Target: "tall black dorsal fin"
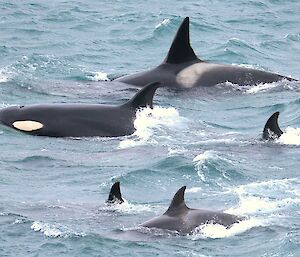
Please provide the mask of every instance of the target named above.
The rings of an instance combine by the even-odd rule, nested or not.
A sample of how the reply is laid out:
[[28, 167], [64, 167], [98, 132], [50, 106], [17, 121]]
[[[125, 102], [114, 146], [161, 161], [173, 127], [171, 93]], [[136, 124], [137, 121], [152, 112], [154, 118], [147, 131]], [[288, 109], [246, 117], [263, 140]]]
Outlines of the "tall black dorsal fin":
[[190, 46], [189, 25], [189, 17], [186, 17], [183, 21], [179, 28], [170, 48], [167, 56], [164, 61], [164, 63], [176, 64], [190, 61], [197, 60], [198, 59], [191, 46]]
[[275, 112], [268, 120], [266, 124], [265, 125], [263, 132], [263, 139], [265, 139], [267, 140], [279, 138], [283, 133], [283, 131], [279, 128], [278, 121], [279, 112]]
[[151, 108], [153, 108], [153, 97], [156, 90], [158, 88], [161, 86], [161, 83], [157, 82], [153, 82], [149, 84], [148, 84], [138, 91], [134, 97], [125, 104], [126, 105], [131, 107], [135, 109], [140, 108], [142, 108], [148, 106]]
[[113, 184], [110, 191], [108, 199], [108, 200], [105, 202], [110, 204], [114, 203], [118, 203], [120, 204], [124, 202], [124, 199], [123, 201], [120, 189], [120, 182], [117, 182]]
[[186, 186], [183, 186], [178, 190], [174, 196], [170, 205], [168, 209], [164, 214], [172, 216], [172, 215], [176, 215], [178, 211], [187, 210], [188, 208], [185, 203], [184, 199], [185, 189], [186, 191]]

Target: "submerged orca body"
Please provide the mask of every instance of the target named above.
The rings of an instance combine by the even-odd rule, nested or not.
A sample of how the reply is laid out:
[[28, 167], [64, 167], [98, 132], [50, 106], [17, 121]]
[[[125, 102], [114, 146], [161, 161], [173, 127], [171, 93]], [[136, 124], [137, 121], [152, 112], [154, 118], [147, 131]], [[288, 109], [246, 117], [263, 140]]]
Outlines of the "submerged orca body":
[[280, 128], [278, 124], [278, 122], [279, 112], [275, 112], [268, 120], [265, 125], [263, 132], [263, 139], [267, 140], [271, 140], [278, 139], [283, 133], [283, 132]]
[[268, 72], [235, 66], [209, 63], [199, 59], [190, 45], [189, 28], [189, 18], [186, 17], [179, 28], [166, 58], [159, 66], [151, 70], [117, 78], [116, 81], [122, 82], [140, 87], [154, 80], [158, 80], [168, 87], [183, 88], [189, 88], [203, 86], [211, 86], [222, 83], [229, 82], [240, 85], [254, 85], [262, 83], [271, 83], [285, 79], [290, 81], [295, 80], [291, 78]]
[[137, 109], [148, 106], [152, 108], [153, 96], [160, 83], [156, 82], [147, 85], [138, 92], [133, 98], [123, 105], [118, 106], [114, 106], [95, 104], [50, 104], [22, 106], [13, 106], [0, 110], [0, 123], [23, 132], [33, 135], [59, 137], [88, 137], [92, 136], [111, 137], [130, 135], [135, 131], [134, 124]]
[[[240, 222], [243, 218], [221, 212], [207, 210], [201, 209], [192, 209], [187, 207], [184, 200], [184, 195], [186, 187], [184, 186], [177, 191], [172, 200], [171, 204], [166, 212], [162, 215], [154, 218], [141, 224], [142, 227], [155, 228], [177, 231], [181, 233], [188, 233], [200, 225], [210, 223], [216, 224], [220, 224], [228, 228], [234, 224]], [[120, 184], [121, 183], [117, 182], [112, 186], [107, 203], [117, 203], [122, 204], [124, 201], [121, 194], [120, 189]]]

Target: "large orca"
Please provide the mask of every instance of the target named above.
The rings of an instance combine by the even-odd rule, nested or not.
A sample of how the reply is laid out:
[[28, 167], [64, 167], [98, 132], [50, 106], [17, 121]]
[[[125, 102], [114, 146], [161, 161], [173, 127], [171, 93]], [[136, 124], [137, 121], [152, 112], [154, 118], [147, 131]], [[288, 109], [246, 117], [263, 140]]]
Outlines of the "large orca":
[[152, 81], [157, 80], [161, 81], [166, 87], [189, 88], [201, 86], [211, 86], [225, 82], [229, 82], [240, 85], [256, 85], [262, 83], [271, 83], [285, 79], [293, 82], [295, 79], [272, 73], [253, 69], [229, 65], [217, 64], [206, 62], [198, 58], [190, 45], [189, 28], [189, 17], [186, 17], [180, 26], [165, 60], [157, 67], [151, 70], [117, 78], [116, 81], [122, 82], [140, 87]]
[[134, 124], [137, 109], [148, 106], [152, 107], [154, 93], [161, 83], [155, 82], [149, 84], [143, 88], [130, 100], [124, 104], [118, 106], [114, 106], [95, 104], [50, 104], [8, 107], [0, 110], [0, 123], [23, 132], [33, 135], [59, 137], [88, 137], [92, 136], [111, 137], [130, 135], [135, 131]]
[[[214, 224], [220, 224], [228, 228], [234, 224], [239, 222], [243, 220], [244, 218], [229, 214], [221, 212], [202, 209], [192, 209], [186, 206], [184, 199], [184, 195], [186, 186], [182, 186], [176, 193], [173, 198], [172, 202], [168, 209], [162, 216], [156, 217], [141, 224], [142, 227], [155, 228], [177, 231], [181, 233], [189, 233], [197, 227], [203, 224], [211, 223]], [[116, 182], [112, 187], [107, 202], [110, 203], [115, 203], [122, 204], [124, 201], [121, 194], [120, 189], [120, 183]]]
[[267, 140], [271, 140], [278, 139], [283, 133], [283, 132], [280, 128], [278, 124], [278, 122], [279, 112], [275, 112], [275, 113], [271, 115], [271, 116], [266, 123], [263, 132], [263, 139]]

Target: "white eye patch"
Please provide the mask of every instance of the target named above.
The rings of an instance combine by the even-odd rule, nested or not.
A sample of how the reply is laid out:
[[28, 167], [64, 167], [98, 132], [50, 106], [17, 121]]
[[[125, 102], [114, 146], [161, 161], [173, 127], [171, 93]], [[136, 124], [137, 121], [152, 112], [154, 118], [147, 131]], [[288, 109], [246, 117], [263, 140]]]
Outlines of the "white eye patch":
[[43, 124], [39, 122], [28, 120], [24, 120], [26, 121], [16, 121], [11, 125], [15, 128], [22, 131], [26, 131], [28, 132], [37, 130], [43, 128]]

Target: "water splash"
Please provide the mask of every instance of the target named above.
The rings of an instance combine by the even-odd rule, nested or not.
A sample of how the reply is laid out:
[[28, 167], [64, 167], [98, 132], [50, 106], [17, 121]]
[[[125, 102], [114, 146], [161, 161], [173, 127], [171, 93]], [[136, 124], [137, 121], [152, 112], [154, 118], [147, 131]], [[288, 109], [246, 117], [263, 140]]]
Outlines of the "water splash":
[[94, 72], [92, 76], [88, 76], [90, 80], [91, 79], [93, 81], [110, 81], [109, 77], [108, 79], [108, 74], [104, 72], [100, 72], [102, 71], [98, 72]]
[[153, 211], [153, 207], [149, 205], [133, 204], [128, 202], [127, 200], [123, 198], [124, 202], [121, 204], [107, 204], [99, 208], [99, 211], [105, 211], [122, 213], [127, 214], [133, 214], [140, 213], [149, 212]]
[[213, 238], [213, 239], [230, 237], [239, 234], [243, 233], [248, 230], [255, 227], [262, 226], [263, 226], [263, 223], [257, 219], [253, 218], [251, 218], [234, 224], [229, 228], [226, 227], [220, 224], [214, 224], [210, 223], [198, 226], [197, 228], [193, 230], [193, 232], [189, 235], [187, 237], [192, 240], [197, 240], [207, 238]]
[[260, 214], [264, 214], [276, 211], [280, 211], [281, 209], [291, 205], [296, 205], [300, 204], [300, 200], [297, 194], [297, 186], [300, 180], [296, 179], [283, 179], [279, 180], [274, 180], [258, 182], [250, 183], [246, 185], [239, 186], [231, 190], [233, 192], [237, 194], [239, 198], [239, 202], [238, 206], [229, 209], [224, 212], [235, 215], [247, 215], [251, 214], [255, 215]]
[[161, 27], [162, 26], [166, 26], [170, 23], [170, 19], [164, 19], [162, 22], [157, 25], [156, 25], [155, 29], [157, 29]]
[[288, 145], [300, 145], [300, 128], [297, 128], [287, 127], [285, 131], [281, 136], [281, 137], [276, 140], [276, 142], [281, 144]]
[[78, 233], [63, 226], [58, 224], [53, 225], [53, 224], [46, 223], [38, 221], [36, 221], [31, 225], [31, 229], [37, 232], [42, 232], [45, 236], [50, 237], [62, 237], [66, 238], [72, 236], [83, 237], [86, 235], [83, 233]]
[[261, 84], [254, 86], [253, 86], [246, 90], [246, 93], [251, 94], [261, 93], [269, 91], [271, 89], [273, 89], [277, 87], [279, 85], [276, 83], [264, 83], [266, 84]]
[[183, 125], [185, 119], [179, 116], [178, 112], [175, 108], [169, 107], [171, 108], [165, 108], [156, 106], [152, 109], [148, 107], [138, 110], [136, 114], [136, 118], [134, 122], [134, 126], [136, 130], [134, 134], [128, 139], [122, 140], [119, 144], [119, 148], [123, 149], [140, 145], [142, 145], [148, 142], [156, 144], [158, 142], [154, 139], [150, 139], [156, 129], [161, 130], [165, 127], [171, 128], [175, 128], [180, 127]]
[[36, 221], [32, 223], [31, 229], [37, 232], [39, 231], [43, 233], [45, 236], [50, 237], [61, 237], [63, 234], [63, 232], [54, 226], [49, 224]]
[[7, 82], [12, 79], [12, 78], [14, 74], [15, 73], [11, 70], [8, 70], [8, 68], [2, 68], [4, 69], [0, 69], [0, 83], [4, 83]]

